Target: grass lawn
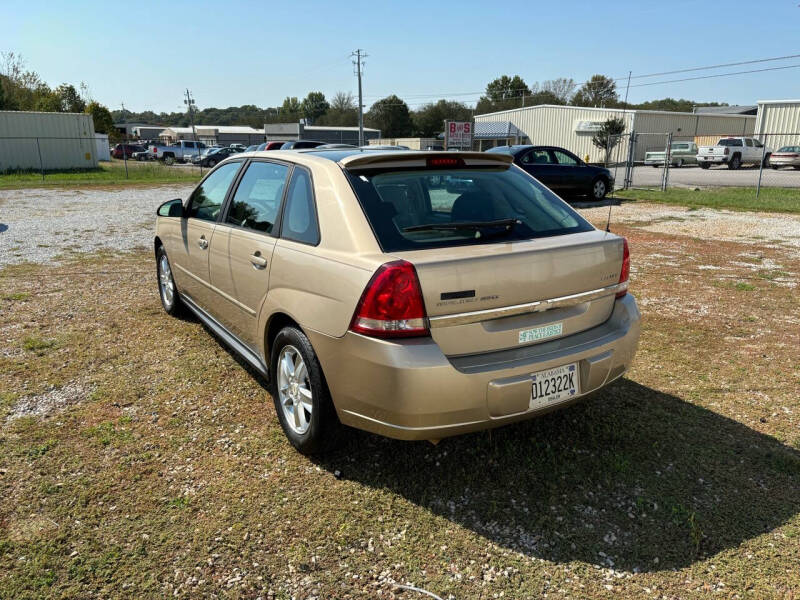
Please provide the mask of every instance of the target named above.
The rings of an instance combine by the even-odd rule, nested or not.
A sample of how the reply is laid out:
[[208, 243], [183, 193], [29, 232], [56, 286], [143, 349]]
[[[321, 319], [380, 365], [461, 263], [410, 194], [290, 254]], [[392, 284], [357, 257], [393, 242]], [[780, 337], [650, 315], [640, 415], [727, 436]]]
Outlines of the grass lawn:
[[670, 188], [665, 192], [650, 190], [622, 190], [615, 192], [616, 196], [626, 199], [630, 199], [700, 208], [701, 207], [742, 211], [751, 211], [800, 213], [800, 189], [794, 189], [766, 187], [761, 189], [759, 198], [755, 198], [755, 188], [722, 187], [701, 189], [697, 191], [687, 188]]
[[198, 181], [200, 177], [200, 169], [192, 167], [166, 167], [160, 163], [128, 161], [128, 177], [124, 165], [120, 160], [109, 163], [103, 163], [95, 170], [73, 170], [46, 172], [44, 180], [39, 172], [0, 174], [0, 190], [5, 189], [36, 188], [52, 186], [78, 186], [97, 185], [120, 186], [144, 184], [163, 184]]
[[396, 588], [394, 583], [410, 583], [449, 599], [633, 598], [798, 598], [800, 587], [800, 331], [795, 250], [669, 235], [618, 225], [637, 250], [630, 287], [644, 313], [641, 343], [632, 370], [621, 380], [585, 402], [525, 423], [445, 440], [438, 444], [399, 442], [347, 429], [337, 450], [316, 460], [299, 455], [285, 440], [263, 381], [252, 373], [197, 321], [166, 317], [157, 298], [152, 252], [112, 253], [50, 266], [23, 264], [0, 271], [0, 598], [57, 598], [422, 599], [422, 595]]

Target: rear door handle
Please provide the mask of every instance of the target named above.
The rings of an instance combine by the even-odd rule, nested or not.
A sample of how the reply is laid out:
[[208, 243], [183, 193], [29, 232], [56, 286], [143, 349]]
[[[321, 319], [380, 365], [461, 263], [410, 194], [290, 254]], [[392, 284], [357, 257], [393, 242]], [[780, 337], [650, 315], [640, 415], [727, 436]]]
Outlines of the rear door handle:
[[257, 251], [249, 257], [250, 261], [256, 269], [264, 269], [268, 263], [267, 259], [261, 256], [259, 251]]

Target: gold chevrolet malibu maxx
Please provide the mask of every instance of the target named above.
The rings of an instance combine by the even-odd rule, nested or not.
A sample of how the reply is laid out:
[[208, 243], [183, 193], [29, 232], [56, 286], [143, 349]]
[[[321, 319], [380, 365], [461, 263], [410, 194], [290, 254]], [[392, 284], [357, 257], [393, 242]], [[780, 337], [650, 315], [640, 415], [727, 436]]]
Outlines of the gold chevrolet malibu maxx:
[[525, 419], [574, 401], [620, 377], [630, 365], [638, 343], [640, 315], [633, 297], [628, 293], [629, 255], [626, 239], [596, 229], [539, 182], [512, 164], [505, 154], [344, 150], [254, 152], [236, 155], [217, 165], [185, 200], [172, 200], [159, 207], [154, 244], [161, 300], [169, 315], [187, 308], [269, 381], [277, 413], [289, 441], [303, 453], [317, 452], [337, 422], [400, 439], [435, 439]]

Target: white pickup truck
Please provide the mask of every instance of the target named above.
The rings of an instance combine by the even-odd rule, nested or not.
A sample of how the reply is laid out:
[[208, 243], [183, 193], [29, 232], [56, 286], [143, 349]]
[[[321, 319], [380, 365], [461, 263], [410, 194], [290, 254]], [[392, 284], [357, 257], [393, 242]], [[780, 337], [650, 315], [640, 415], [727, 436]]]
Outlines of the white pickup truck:
[[715, 146], [700, 146], [696, 158], [700, 167], [706, 169], [715, 164], [726, 164], [729, 169], [735, 170], [744, 164], [752, 164], [757, 165], [764, 161], [764, 166], [768, 166], [772, 151], [769, 147], [765, 149], [762, 143], [757, 139], [749, 137], [727, 137], [719, 139]]
[[202, 153], [206, 146], [203, 142], [198, 142], [181, 140], [168, 146], [160, 145], [151, 146], [149, 151], [154, 159], [163, 160], [165, 164], [172, 164], [177, 161], [182, 162], [191, 161], [192, 158]]

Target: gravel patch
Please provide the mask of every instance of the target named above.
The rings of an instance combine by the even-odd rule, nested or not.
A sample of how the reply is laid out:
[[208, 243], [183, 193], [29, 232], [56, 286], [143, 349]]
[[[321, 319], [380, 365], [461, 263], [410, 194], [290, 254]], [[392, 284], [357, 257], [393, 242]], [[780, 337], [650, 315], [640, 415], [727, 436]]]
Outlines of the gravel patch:
[[34, 189], [0, 191], [0, 266], [25, 262], [52, 263], [60, 255], [72, 252], [89, 252], [101, 249], [109, 249], [126, 251], [151, 245], [155, 220], [155, 210], [164, 201], [177, 197], [186, 198], [193, 186], [134, 187], [123, 189]]
[[[710, 239], [760, 245], [800, 247], [800, 216], [795, 215], [754, 212], [744, 212], [710, 209], [701, 209], [691, 210], [683, 207], [641, 203], [624, 203], [612, 208], [611, 218], [612, 230], [614, 223], [633, 223], [645, 230], [658, 233], [684, 235], [704, 239]], [[608, 214], [608, 208], [595, 208], [580, 211], [597, 226], [604, 225]]]
[[47, 417], [68, 407], [80, 403], [93, 391], [86, 386], [79, 383], [70, 383], [60, 388], [54, 388], [45, 393], [34, 396], [27, 396], [20, 399], [12, 409], [6, 420], [10, 421], [24, 417]]

